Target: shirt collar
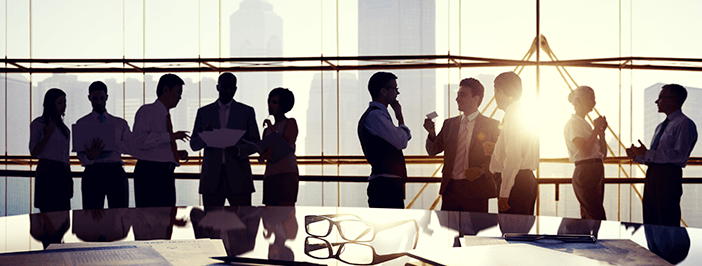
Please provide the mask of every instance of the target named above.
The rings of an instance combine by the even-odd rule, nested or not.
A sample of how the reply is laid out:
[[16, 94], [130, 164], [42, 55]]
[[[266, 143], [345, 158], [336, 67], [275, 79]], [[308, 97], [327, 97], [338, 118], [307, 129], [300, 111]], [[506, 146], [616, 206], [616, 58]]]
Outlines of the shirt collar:
[[[100, 114], [93, 110], [92, 112], [91, 110], [90, 116], [95, 119], [99, 119], [98, 118]], [[109, 119], [110, 116], [108, 112], [107, 111], [106, 109], [104, 113], [103, 113], [105, 116], [106, 120]]]
[[373, 101], [369, 103], [369, 106], [373, 106], [378, 108], [385, 113], [389, 115], [389, 114], [388, 110], [386, 106], [376, 101]]
[[156, 105], [158, 109], [164, 113], [169, 113], [169, 111], [166, 107], [164, 103], [157, 99], [154, 103], [154, 105]]
[[230, 108], [231, 105], [234, 100], [233, 99], [226, 104], [223, 104], [218, 98], [217, 102], [220, 109], [223, 108], [228, 109], [226, 108]]
[[668, 119], [670, 121], [674, 120], [678, 117], [682, 116], [683, 114], [681, 110], [682, 109], [680, 109], [673, 112], [665, 118]]
[[472, 113], [467, 115], [464, 112], [462, 115], [461, 121], [464, 122], [465, 122], [467, 118], [468, 123], [469, 122], [472, 121], [478, 116], [479, 112], [480, 111], [476, 111]]

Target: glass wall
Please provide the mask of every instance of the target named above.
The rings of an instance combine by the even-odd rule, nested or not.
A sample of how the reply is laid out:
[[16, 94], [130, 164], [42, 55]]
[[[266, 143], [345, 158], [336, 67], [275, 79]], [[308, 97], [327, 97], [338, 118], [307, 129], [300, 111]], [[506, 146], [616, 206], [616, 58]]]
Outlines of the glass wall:
[[[5, 19], [0, 21], [0, 47], [8, 59], [121, 59], [162, 58], [179, 59], [210, 58], [412, 55], [454, 55], [506, 59], [537, 59], [535, 54], [527, 58], [537, 33], [537, 13], [541, 32], [545, 39], [540, 56], [541, 61], [636, 56], [702, 58], [702, 51], [695, 46], [702, 41], [702, 33], [696, 26], [702, 24], [702, 3], [691, 1], [541, 1], [538, 14], [536, 1], [382, 0], [334, 1], [236, 0], [202, 1], [179, 0], [52, 1], [48, 0], [6, 1], [0, 7]], [[503, 111], [496, 111], [494, 102], [488, 106], [493, 94], [493, 78], [501, 72], [518, 70], [524, 85], [523, 103], [531, 108], [534, 121], [541, 130], [541, 158], [567, 158], [562, 129], [573, 110], [566, 99], [570, 90], [578, 85], [589, 85], [596, 90], [598, 112], [607, 117], [611, 130], [606, 133], [612, 156], [623, 156], [625, 148], [639, 139], [650, 143], [655, 125], [664, 119], [655, 109], [653, 102], [662, 83], [679, 83], [688, 88], [690, 95], [683, 111], [701, 125], [702, 72], [685, 71], [539, 67], [527, 67], [501, 66], [388, 70], [397, 74], [404, 117], [413, 135], [405, 155], [426, 155], [424, 148], [426, 133], [422, 126], [424, 115], [436, 110], [438, 131], [443, 119], [458, 115], [455, 97], [461, 78], [476, 77], [485, 87], [485, 97], [479, 110], [500, 120]], [[348, 71], [291, 71], [273, 72], [239, 72], [236, 100], [255, 107], [258, 124], [268, 117], [266, 100], [269, 91], [276, 87], [289, 87], [296, 96], [295, 106], [287, 116], [297, 118], [300, 131], [297, 143], [297, 156], [362, 155], [356, 132], [357, 122], [370, 100], [366, 87], [368, 79], [376, 70]], [[86, 98], [88, 85], [95, 80], [105, 81], [109, 89], [108, 111], [127, 120], [131, 127], [138, 107], [156, 100], [155, 89], [158, 79], [174, 64], [163, 64], [164, 73], [64, 73], [0, 73], [1, 115], [0, 150], [8, 155], [28, 155], [29, 122], [41, 114], [43, 94], [50, 88], [57, 87], [67, 92], [69, 105], [64, 120], [69, 125], [92, 110]], [[172, 112], [175, 130], [192, 130], [197, 109], [216, 100], [217, 71], [178, 73], [185, 81], [183, 99]], [[305, 182], [300, 187], [300, 205], [365, 206], [365, 183]], [[640, 201], [631, 185], [607, 185], [607, 218], [640, 222]], [[5, 191], [3, 214], [29, 213], [31, 178], [0, 177], [0, 187]], [[577, 204], [569, 185], [561, 185], [559, 201], [555, 201], [553, 186], [543, 184], [540, 199], [541, 214], [578, 217]], [[366, 176], [371, 168], [363, 164], [326, 165], [300, 164], [301, 175]], [[419, 184], [408, 189], [408, 203], [422, 191], [412, 208], [430, 208], [438, 194], [438, 184]], [[539, 171], [540, 178], [566, 178], [571, 176], [573, 167], [570, 163], [543, 163]], [[607, 165], [606, 177], [643, 177], [643, 172], [637, 166]], [[184, 181], [178, 188], [184, 204], [197, 204], [197, 181]], [[408, 165], [410, 176], [432, 176], [441, 164]], [[696, 205], [683, 206], [683, 217], [690, 224], [702, 225]], [[686, 185], [684, 202], [699, 202], [696, 185]], [[687, 167], [685, 177], [701, 177], [698, 167]], [[198, 173], [199, 166], [179, 167], [178, 172]], [[186, 142], [179, 142], [178, 147], [197, 157]], [[31, 166], [6, 164], [4, 168], [30, 170]], [[213, 64], [212, 68], [232, 66], [227, 62]], [[254, 166], [255, 173], [262, 174], [264, 166]], [[698, 147], [692, 156], [702, 156], [702, 149]], [[73, 197], [74, 205], [80, 206], [79, 197]], [[6, 61], [5, 68], [17, 68]], [[34, 63], [29, 67], [41, 67], [43, 63]], [[73, 171], [82, 171], [82, 167], [75, 165]], [[123, 66], [137, 69], [143, 65]], [[310, 62], [322, 66], [327, 62]]]

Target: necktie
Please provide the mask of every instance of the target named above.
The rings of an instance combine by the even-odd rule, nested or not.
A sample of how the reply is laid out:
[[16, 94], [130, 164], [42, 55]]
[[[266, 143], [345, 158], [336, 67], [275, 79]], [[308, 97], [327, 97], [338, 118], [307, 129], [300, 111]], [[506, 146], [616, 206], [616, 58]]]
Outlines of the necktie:
[[656, 150], [658, 146], [660, 139], [667, 126], [669, 122], [670, 121], [666, 118], [661, 125], [660, 129], [656, 135], [650, 149], [652, 150]]
[[99, 123], [106, 123], [106, 118], [104, 113], [100, 114], [98, 117]]
[[[172, 150], [175, 161], [178, 162], [179, 160], [179, 155], [177, 150], [177, 146], [175, 140], [171, 140], [171, 150]], [[167, 116], [168, 123], [167, 124], [168, 128], [168, 132], [171, 134], [173, 134], [173, 129], [170, 113]]]
[[464, 117], [461, 122], [458, 137], [455, 163], [454, 167], [453, 176], [454, 179], [463, 179], [465, 175], [463, 170], [467, 169], [467, 141], [468, 143], [467, 136], [467, 128], [468, 118]]

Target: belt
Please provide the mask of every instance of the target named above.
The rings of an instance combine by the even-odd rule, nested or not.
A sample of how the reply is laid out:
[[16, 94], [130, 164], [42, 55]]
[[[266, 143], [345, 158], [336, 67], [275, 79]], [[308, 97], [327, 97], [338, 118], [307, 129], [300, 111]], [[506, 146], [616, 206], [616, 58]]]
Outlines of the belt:
[[575, 162], [574, 161], [575, 166], [578, 166], [584, 164], [597, 163], [601, 163], [603, 162], [602, 159], [598, 158], [594, 158], [592, 159], [588, 159]]

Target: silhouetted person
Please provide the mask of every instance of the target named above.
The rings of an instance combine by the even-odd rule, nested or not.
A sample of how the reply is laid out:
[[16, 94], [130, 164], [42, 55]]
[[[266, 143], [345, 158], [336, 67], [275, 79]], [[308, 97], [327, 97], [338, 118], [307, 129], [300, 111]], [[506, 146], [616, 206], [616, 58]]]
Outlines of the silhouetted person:
[[298, 135], [298, 126], [295, 119], [286, 117], [285, 114], [291, 110], [294, 104], [294, 95], [290, 90], [283, 88], [275, 88], [269, 93], [268, 102], [268, 108], [269, 114], [273, 116], [275, 120], [275, 125], [268, 118], [264, 122], [264, 126], [268, 126], [263, 130], [263, 137], [273, 134], [280, 135], [287, 143], [292, 148], [293, 152], [276, 162], [271, 161], [271, 156], [275, 148], [270, 148], [259, 157], [259, 161], [266, 160], [266, 166], [263, 184], [263, 203], [267, 206], [294, 206], [297, 199], [299, 184], [299, 172], [294, 151], [296, 147], [295, 143]]
[[522, 93], [522, 86], [520, 77], [513, 72], [503, 72], [494, 79], [494, 93], [498, 108], [505, 112], [502, 123], [502, 128], [491, 157], [490, 168], [491, 173], [501, 173], [501, 184], [499, 188], [498, 208], [500, 213], [506, 213], [530, 215], [534, 215], [534, 207], [538, 189], [538, 185], [533, 172], [539, 165], [539, 137], [534, 132], [530, 132], [528, 123], [524, 114], [520, 100]]
[[122, 240], [126, 238], [131, 228], [131, 224], [133, 220], [129, 217], [130, 213], [138, 211], [138, 209], [132, 209], [122, 208], [120, 209], [111, 209], [107, 210], [101, 209], [80, 210], [73, 211], [72, 220], [72, 231], [78, 239], [88, 242], [109, 242]]
[[490, 156], [485, 154], [482, 143], [489, 142], [495, 143], [499, 134], [499, 121], [483, 116], [478, 110], [484, 94], [484, 87], [479, 81], [473, 78], [468, 78], [461, 81], [456, 100], [459, 110], [463, 112], [460, 116], [453, 117], [445, 120], [440, 132], [436, 136], [434, 123], [430, 118], [425, 119], [424, 127], [429, 133], [426, 142], [426, 150], [430, 157], [444, 151], [444, 167], [442, 173], [442, 180], [439, 192], [442, 196], [442, 205], [441, 210], [478, 212], [488, 212], [488, 199], [497, 196], [496, 183], [488, 168], [490, 161]]
[[682, 195], [682, 170], [685, 166], [693, 149], [698, 137], [695, 123], [681, 112], [681, 108], [687, 97], [687, 92], [685, 88], [677, 84], [669, 84], [663, 86], [656, 101], [658, 111], [666, 114], [666, 119], [657, 127], [649, 150], [639, 139], [640, 146], [636, 147], [632, 144], [630, 148], [626, 150], [628, 157], [639, 163], [645, 164], [649, 167], [646, 172], [643, 201], [643, 220], [645, 224], [649, 224], [673, 226], [680, 226], [681, 213], [680, 206], [680, 199]]
[[171, 116], [168, 111], [175, 107], [181, 99], [183, 80], [175, 74], [164, 74], [159, 80], [156, 91], [158, 98], [154, 103], [141, 106], [135, 115], [132, 152], [138, 160], [134, 170], [134, 186], [136, 207], [170, 207], [175, 206], [176, 200], [174, 172], [175, 167], [179, 166], [179, 159], [186, 159], [188, 154], [184, 151], [177, 151], [175, 140], [189, 140], [188, 131], [181, 131], [173, 132]]
[[[232, 100], [237, 89], [236, 83], [238, 79], [231, 73], [224, 73], [219, 76], [217, 87], [220, 96], [217, 101], [198, 109], [193, 130], [193, 134], [190, 144], [193, 151], [204, 150], [200, 180], [199, 192], [202, 196], [205, 210], [223, 207], [226, 198], [231, 206], [251, 206], [251, 195], [255, 190], [248, 156], [258, 151], [257, 147], [251, 143], [259, 142], [260, 137], [253, 107]], [[204, 131], [210, 131], [216, 128], [223, 128], [247, 130], [236, 145], [224, 148], [208, 147], [198, 134]]]
[[70, 170], [69, 151], [70, 131], [63, 121], [63, 117], [66, 109], [66, 95], [61, 89], [53, 88], [46, 92], [43, 103], [43, 114], [30, 123], [30, 138], [29, 149], [32, 157], [39, 158], [36, 170], [34, 200], [34, 207], [39, 208], [40, 212], [45, 212], [65, 210], [70, 210], [73, 193], [73, 182]]
[[644, 225], [644, 229], [647, 245], [649, 250], [672, 264], [676, 264], [684, 260], [690, 252], [691, 241], [686, 228], [680, 227], [674, 228], [658, 226]]
[[[377, 72], [369, 79], [368, 90], [373, 100], [359, 120], [357, 131], [365, 158], [371, 166], [372, 172], [368, 179], [368, 186], [367, 191], [369, 207], [390, 208], [404, 208], [405, 185], [407, 174], [404, 156], [402, 150], [406, 148], [408, 142], [411, 137], [410, 130], [404, 123], [401, 107], [396, 98], [399, 93], [395, 74], [386, 72]], [[399, 126], [394, 125], [387, 109], [388, 104], [393, 108]]]
[[92, 112], [78, 120], [75, 124], [93, 124], [100, 123], [113, 124], [115, 129], [114, 138], [115, 145], [114, 150], [105, 150], [104, 140], [100, 138], [93, 140], [90, 147], [86, 147], [77, 153], [77, 157], [85, 168], [82, 179], [82, 193], [83, 209], [103, 209], [106, 196], [109, 208], [128, 208], [129, 199], [128, 182], [126, 174], [123, 168], [122, 154], [130, 154], [131, 132], [128, 123], [123, 119], [109, 114], [106, 109], [106, 102], [108, 98], [107, 87], [102, 81], [95, 81], [90, 85], [88, 98], [93, 108]]
[[186, 220], [176, 218], [178, 208], [174, 207], [162, 207], [158, 208], [129, 209], [129, 212], [135, 240], [155, 240], [153, 239], [169, 240], [172, 238], [173, 228], [174, 226], [183, 227], [187, 224]]
[[575, 112], [564, 126], [564, 135], [570, 161], [575, 163], [575, 168], [572, 179], [572, 183], [575, 194], [580, 204], [580, 212], [583, 219], [607, 220], [603, 205], [604, 193], [604, 169], [603, 160], [607, 152], [604, 132], [607, 127], [606, 117], [600, 116], [594, 120], [594, 130], [585, 119], [586, 115], [593, 110], [596, 103], [593, 89], [587, 86], [580, 86], [571, 92], [568, 97], [569, 102], [574, 106]]

